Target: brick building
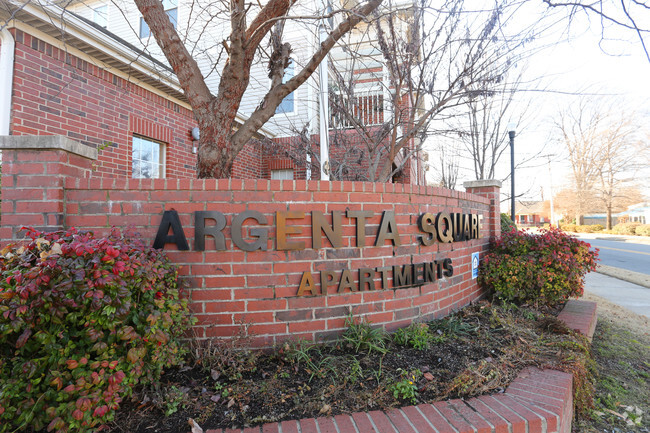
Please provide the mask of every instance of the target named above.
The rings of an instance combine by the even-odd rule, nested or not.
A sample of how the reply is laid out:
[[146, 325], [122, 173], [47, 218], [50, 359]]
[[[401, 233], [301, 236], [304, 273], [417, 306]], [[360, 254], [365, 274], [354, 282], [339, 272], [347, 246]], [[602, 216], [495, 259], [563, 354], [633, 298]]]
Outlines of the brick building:
[[[104, 1], [78, 3], [66, 11], [53, 4], [40, 5], [33, 1], [20, 8], [8, 4], [9, 9], [0, 13], [0, 20], [12, 18], [2, 31], [0, 56], [3, 105], [0, 110], [6, 113], [0, 135], [61, 135], [98, 149], [99, 155], [94, 168], [96, 176], [190, 178], [195, 176], [197, 141], [193, 140], [191, 132], [196, 126], [191, 109], [171, 69], [154, 54], [138, 45], [141, 41], [124, 32], [124, 19], [118, 20]], [[289, 151], [300, 141], [291, 127], [291, 117], [308, 119], [316, 111], [309, 96], [314, 92], [307, 86], [296, 91], [282, 106], [280, 112], [238, 156], [233, 169], [233, 178], [318, 179], [318, 161], [310, 159], [305, 153]], [[333, 159], [346, 159], [346, 179], [365, 180], [362, 176], [354, 176], [347, 167], [366, 168], [368, 164], [354, 131], [345, 126], [329, 133]], [[376, 88], [370, 96], [362, 96], [348, 106], [371, 127], [379, 127], [381, 117], [377, 113], [383, 113], [383, 103]], [[416, 174], [408, 163], [394, 180], [409, 183], [423, 183], [423, 170]], [[242, 104], [243, 117], [257, 103], [261, 89], [253, 89]], [[311, 133], [309, 146], [318, 154], [319, 137]], [[266, 68], [260, 64], [253, 73], [258, 74]], [[343, 143], [335, 137], [346, 137]]]
[[[168, 242], [164, 248], [190, 286], [191, 309], [198, 320], [195, 330], [200, 338], [234, 335], [242, 322], [250, 323], [258, 346], [269, 346], [293, 338], [326, 339], [341, 333], [351, 312], [389, 330], [418, 320], [440, 317], [483, 296], [473, 276], [473, 256], [487, 251], [489, 239], [499, 235], [499, 183], [481, 182], [470, 184], [466, 193], [425, 186], [366, 182], [297, 180], [301, 176], [308, 177], [308, 165], [296, 164], [296, 159], [270, 152], [261, 138], [270, 138], [282, 143], [292, 137], [268, 129], [237, 158], [233, 179], [196, 179], [194, 165], [196, 156], [191, 131], [197, 124], [171, 72], [161, 63], [87, 19], [67, 14], [64, 23], [51, 5], [44, 8], [32, 2], [14, 11], [16, 19], [1, 31], [0, 145], [2, 149], [2, 221], [0, 239], [2, 245], [22, 238], [23, 225], [50, 231], [70, 227], [106, 234], [113, 227], [134, 227], [148, 244], [152, 244], [164, 215], [175, 212], [187, 233], [190, 251]], [[197, 234], [191, 227], [208, 217], [223, 221], [223, 242]], [[435, 235], [421, 221], [441, 221]], [[290, 172], [293, 179], [275, 180], [267, 178]], [[299, 111], [300, 101], [297, 94], [293, 112]], [[457, 228], [453, 238], [449, 233], [454, 220]]]

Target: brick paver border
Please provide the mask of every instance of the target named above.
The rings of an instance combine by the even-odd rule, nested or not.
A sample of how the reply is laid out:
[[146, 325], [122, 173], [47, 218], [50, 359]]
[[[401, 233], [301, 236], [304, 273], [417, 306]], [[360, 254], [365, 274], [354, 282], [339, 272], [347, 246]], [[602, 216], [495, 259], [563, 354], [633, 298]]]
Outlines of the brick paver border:
[[[462, 400], [458, 399], [404, 407], [386, 412], [376, 411], [331, 417], [271, 423], [256, 427], [243, 429], [209, 430], [205, 433], [570, 433], [573, 414], [572, 374], [547, 369], [541, 370], [533, 367], [522, 370], [504, 393]], [[571, 299], [558, 317], [570, 327], [592, 339], [596, 321], [596, 303]]]

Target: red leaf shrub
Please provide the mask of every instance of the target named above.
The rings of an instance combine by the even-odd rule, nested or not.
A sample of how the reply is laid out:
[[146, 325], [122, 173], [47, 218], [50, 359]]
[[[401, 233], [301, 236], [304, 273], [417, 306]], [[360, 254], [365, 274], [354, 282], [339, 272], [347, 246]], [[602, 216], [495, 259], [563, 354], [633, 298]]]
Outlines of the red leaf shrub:
[[582, 295], [584, 287], [584, 275], [596, 268], [598, 250], [590, 250], [590, 245], [554, 228], [536, 234], [520, 231], [507, 232], [491, 246], [490, 250], [482, 260], [479, 270], [479, 284], [489, 291], [492, 295], [504, 301], [519, 303], [539, 304], [553, 306], [562, 302], [570, 297]]
[[5, 247], [0, 253], [0, 432], [19, 430], [25, 428], [62, 432], [78, 432], [89, 431], [111, 420], [122, 399], [130, 394], [135, 384], [155, 381], [159, 378], [163, 368], [180, 362], [185, 352], [178, 340], [191, 324], [186, 299], [182, 298], [176, 269], [161, 251], [147, 247], [140, 241], [114, 230], [110, 237], [96, 239], [92, 233], [78, 233], [74, 228], [65, 232], [43, 233], [28, 229], [29, 244]]

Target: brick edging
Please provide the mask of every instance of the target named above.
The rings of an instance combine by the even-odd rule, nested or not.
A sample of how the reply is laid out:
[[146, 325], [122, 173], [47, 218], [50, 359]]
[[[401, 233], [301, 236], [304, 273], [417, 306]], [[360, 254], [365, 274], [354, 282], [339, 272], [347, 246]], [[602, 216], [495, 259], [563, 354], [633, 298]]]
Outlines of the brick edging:
[[[509, 386], [505, 393], [482, 396], [465, 400], [457, 399], [395, 409], [385, 412], [380, 411], [364, 412], [320, 418], [310, 418], [272, 423], [245, 429], [206, 430], [207, 433], [407, 433], [570, 433], [573, 414], [572, 374], [548, 369], [542, 370], [531, 366], [521, 371], [517, 377]], [[558, 317], [570, 327], [592, 338], [596, 322], [596, 303], [571, 299]]]

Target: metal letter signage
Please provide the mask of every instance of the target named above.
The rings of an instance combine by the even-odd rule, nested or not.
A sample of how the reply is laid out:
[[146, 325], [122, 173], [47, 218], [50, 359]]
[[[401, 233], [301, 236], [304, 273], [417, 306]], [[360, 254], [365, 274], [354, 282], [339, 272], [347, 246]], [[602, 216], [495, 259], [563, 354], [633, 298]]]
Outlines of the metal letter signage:
[[[346, 268], [339, 271], [321, 271], [318, 285], [310, 271], [303, 272], [297, 295], [302, 296], [327, 294], [330, 287], [334, 286], [337, 293], [373, 290], [377, 288], [375, 279], [381, 282], [380, 289], [399, 289], [419, 286], [453, 276], [454, 270], [450, 257], [428, 262], [370, 268], [364, 267], [356, 271]], [[343, 211], [331, 211], [331, 225], [322, 211], [312, 211], [310, 232], [305, 233], [305, 213], [301, 211], [275, 211], [275, 249], [281, 251], [302, 250], [306, 248], [305, 238], [311, 237], [312, 249], [330, 248], [323, 245], [323, 234], [332, 248], [344, 248], [343, 218], [355, 219], [356, 248], [366, 248], [367, 221], [375, 215], [373, 211], [347, 210], [344, 217]], [[417, 218], [417, 226], [421, 233], [417, 242], [426, 247], [437, 243], [450, 243], [480, 238], [480, 215], [440, 212], [436, 214], [424, 213]], [[230, 233], [232, 244], [238, 249], [249, 252], [269, 250], [269, 238], [272, 228], [268, 226], [267, 216], [257, 211], [249, 210], [232, 215]], [[223, 251], [229, 248], [224, 232], [227, 224], [227, 217], [219, 211], [195, 211], [194, 245], [195, 251], [206, 251], [206, 236], [213, 237], [215, 249]], [[161, 250], [168, 243], [176, 244], [178, 250], [190, 250], [178, 214], [174, 209], [163, 213], [153, 247]], [[374, 246], [383, 247], [389, 242], [396, 248], [402, 245], [397, 219], [394, 210], [382, 211], [381, 219], [375, 235]], [[472, 253], [472, 277], [476, 278], [478, 266], [478, 253]]]

